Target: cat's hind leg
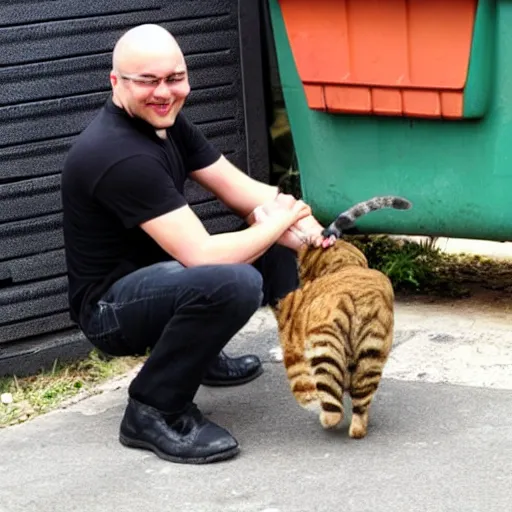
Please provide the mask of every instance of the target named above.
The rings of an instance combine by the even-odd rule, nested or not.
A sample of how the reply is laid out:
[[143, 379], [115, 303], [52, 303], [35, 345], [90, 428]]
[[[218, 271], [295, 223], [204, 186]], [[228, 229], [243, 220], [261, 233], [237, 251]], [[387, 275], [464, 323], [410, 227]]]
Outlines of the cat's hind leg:
[[344, 416], [343, 405], [338, 403], [339, 404], [334, 404], [331, 402], [321, 402], [322, 410], [319, 417], [321, 425], [325, 429], [340, 428], [343, 421]]
[[352, 373], [349, 392], [352, 402], [352, 418], [349, 430], [349, 437], [359, 439], [365, 437], [367, 433], [369, 409], [380, 382], [384, 365], [387, 358], [387, 353], [375, 348], [364, 348], [360, 353]]
[[328, 355], [325, 353], [312, 358], [312, 364], [314, 379], [319, 401], [320, 409], [319, 420], [324, 429], [328, 429], [340, 427], [344, 419], [343, 394], [344, 388], [343, 384], [344, 376], [343, 367], [338, 357], [334, 356], [334, 358], [332, 353]]

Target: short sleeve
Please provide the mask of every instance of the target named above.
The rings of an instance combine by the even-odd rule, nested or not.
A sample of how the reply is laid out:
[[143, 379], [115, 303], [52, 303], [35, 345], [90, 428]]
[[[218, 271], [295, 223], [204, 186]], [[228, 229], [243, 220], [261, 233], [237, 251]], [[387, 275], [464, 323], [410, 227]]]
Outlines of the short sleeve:
[[174, 140], [177, 140], [181, 147], [181, 152], [187, 172], [197, 171], [215, 163], [222, 155], [220, 151], [207, 139], [200, 129], [193, 124], [182, 112], [177, 117], [175, 124], [170, 130]]
[[176, 188], [172, 178], [160, 162], [149, 156], [140, 155], [130, 157], [117, 163], [108, 170], [97, 184], [94, 191], [94, 195], [97, 201], [119, 218], [125, 227], [129, 229], [154, 218], [186, 205], [186, 201]]

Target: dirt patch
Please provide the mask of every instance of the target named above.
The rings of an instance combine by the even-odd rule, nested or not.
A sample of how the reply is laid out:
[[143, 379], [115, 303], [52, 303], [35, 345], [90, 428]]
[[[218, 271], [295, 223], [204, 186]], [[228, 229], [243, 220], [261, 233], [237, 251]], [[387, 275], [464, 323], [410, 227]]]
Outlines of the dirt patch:
[[512, 293], [501, 290], [490, 290], [478, 285], [472, 285], [470, 294], [462, 297], [450, 297], [427, 294], [421, 294], [415, 295], [408, 293], [396, 293], [396, 301], [411, 307], [422, 305], [430, 305], [429, 309], [433, 312], [437, 309], [444, 312], [449, 308], [453, 310], [458, 316], [463, 316], [467, 317], [476, 316], [480, 317], [485, 316], [488, 320], [496, 322], [505, 326], [509, 325], [512, 330]]
[[460, 317], [480, 319], [485, 318], [486, 322], [495, 323], [503, 328], [512, 327], [512, 262], [489, 260], [482, 261], [481, 257], [456, 257], [440, 270], [439, 281], [428, 293], [415, 293], [408, 291], [397, 291], [396, 296], [397, 301], [412, 308], [419, 305], [427, 305], [430, 312], [445, 312], [451, 310], [453, 314]]

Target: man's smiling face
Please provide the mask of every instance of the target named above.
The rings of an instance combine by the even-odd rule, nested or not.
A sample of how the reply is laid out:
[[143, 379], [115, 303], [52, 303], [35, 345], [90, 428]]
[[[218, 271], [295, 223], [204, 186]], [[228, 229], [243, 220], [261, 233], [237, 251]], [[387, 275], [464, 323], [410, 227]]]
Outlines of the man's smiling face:
[[143, 119], [157, 130], [162, 130], [173, 125], [190, 92], [190, 86], [184, 57], [177, 43], [168, 33], [156, 32], [150, 40], [143, 41], [129, 38], [114, 52], [114, 68], [110, 76], [113, 92], [114, 103], [124, 109], [129, 115]]

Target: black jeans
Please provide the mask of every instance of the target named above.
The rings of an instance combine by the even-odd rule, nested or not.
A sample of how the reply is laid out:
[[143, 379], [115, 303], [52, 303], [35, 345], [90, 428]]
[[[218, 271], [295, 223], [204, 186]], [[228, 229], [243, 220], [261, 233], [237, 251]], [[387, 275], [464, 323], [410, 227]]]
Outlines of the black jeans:
[[105, 353], [116, 356], [145, 354], [149, 349], [150, 355], [129, 388], [129, 396], [141, 402], [166, 412], [178, 411], [193, 400], [208, 365], [229, 341], [247, 322], [260, 305], [273, 304], [299, 286], [295, 254], [285, 247], [275, 245], [253, 264], [209, 265], [187, 268], [175, 261], [162, 262], [138, 270], [117, 281], [94, 307], [92, 316], [84, 331], [91, 343]]

